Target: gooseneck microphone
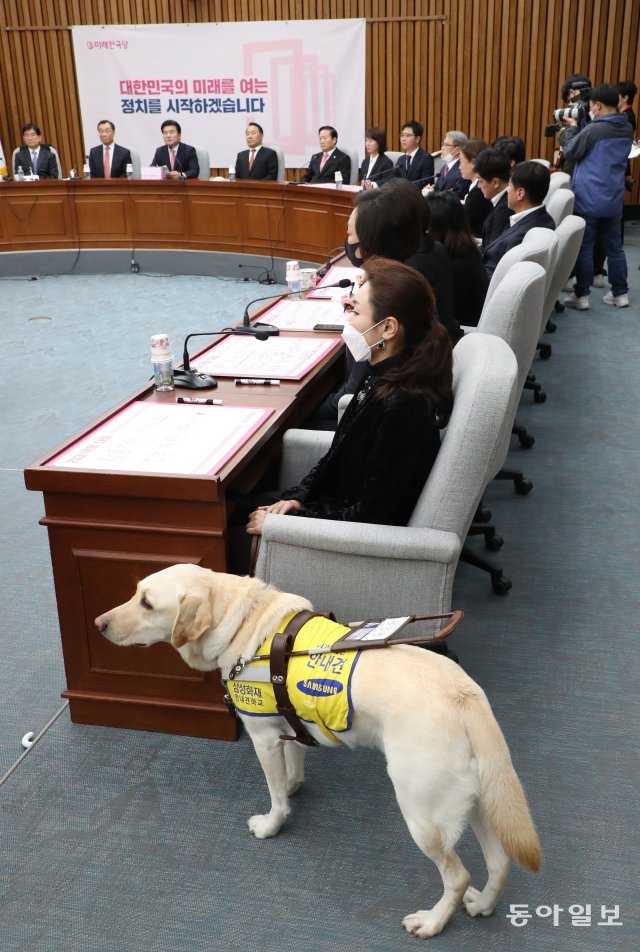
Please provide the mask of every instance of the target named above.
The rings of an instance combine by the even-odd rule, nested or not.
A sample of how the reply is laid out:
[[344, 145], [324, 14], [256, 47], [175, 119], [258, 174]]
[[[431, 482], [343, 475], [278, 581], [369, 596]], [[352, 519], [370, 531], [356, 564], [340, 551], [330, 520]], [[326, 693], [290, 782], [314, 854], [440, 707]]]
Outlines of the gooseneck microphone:
[[338, 246], [331, 249], [326, 255], [326, 264], [322, 268], [317, 271], [318, 277], [322, 278], [326, 275], [328, 271], [331, 266], [331, 259], [334, 253], [340, 252], [344, 252], [343, 246]]
[[[221, 335], [226, 336], [233, 336], [243, 333], [242, 328], [225, 328], [219, 331], [199, 332], [193, 332], [185, 338], [183, 349], [183, 369], [174, 370], [174, 386], [189, 389], [213, 389], [217, 387], [217, 380], [212, 376], [191, 368], [188, 350], [188, 343], [191, 338], [197, 336], [205, 336], [209, 337]], [[255, 332], [256, 340], [266, 341], [269, 335], [261, 332]]]

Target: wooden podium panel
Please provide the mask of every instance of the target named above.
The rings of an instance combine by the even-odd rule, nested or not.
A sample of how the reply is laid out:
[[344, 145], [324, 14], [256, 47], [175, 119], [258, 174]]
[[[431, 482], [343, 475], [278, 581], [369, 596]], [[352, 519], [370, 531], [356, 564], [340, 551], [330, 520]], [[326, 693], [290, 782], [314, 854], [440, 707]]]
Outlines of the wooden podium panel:
[[53, 182], [50, 188], [42, 191], [42, 185], [50, 183], [20, 183], [17, 190], [3, 184], [1, 194], [4, 199], [1, 203], [2, 230], [10, 240], [8, 250], [13, 250], [14, 241], [24, 248], [31, 249], [50, 248], [67, 248], [76, 244], [76, 232], [73, 209], [65, 183]]
[[242, 244], [242, 240], [240, 224], [240, 211], [236, 202], [230, 199], [220, 198], [214, 200], [210, 197], [199, 196], [191, 199], [190, 206], [192, 227], [190, 236], [193, 242], [201, 241], [208, 245], [213, 241], [224, 246], [239, 248]]

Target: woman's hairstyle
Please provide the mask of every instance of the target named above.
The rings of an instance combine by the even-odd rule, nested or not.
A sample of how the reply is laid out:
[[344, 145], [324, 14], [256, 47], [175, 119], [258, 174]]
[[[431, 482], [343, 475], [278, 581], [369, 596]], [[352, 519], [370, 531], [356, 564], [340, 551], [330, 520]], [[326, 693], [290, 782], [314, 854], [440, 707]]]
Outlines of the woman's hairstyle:
[[469, 161], [475, 163], [475, 161], [480, 152], [487, 148], [487, 144], [482, 138], [469, 138], [464, 144], [460, 146], [460, 153]]
[[373, 254], [403, 262], [417, 251], [423, 231], [422, 224], [422, 197], [419, 189], [406, 180], [397, 179], [385, 184], [383, 188], [360, 191], [354, 199], [357, 210], [356, 227], [360, 249], [360, 254], [364, 261]]
[[399, 262], [379, 257], [371, 257], [363, 266], [368, 284], [374, 324], [391, 316], [397, 319], [403, 330], [403, 346], [398, 360], [394, 359], [387, 370], [382, 370], [376, 392], [377, 398], [384, 398], [400, 388], [412, 393], [425, 395], [440, 427], [446, 426], [453, 403], [452, 378], [452, 346], [446, 329], [437, 319], [433, 292], [426, 278], [414, 269]]
[[477, 247], [461, 202], [452, 193], [445, 191], [431, 193], [427, 201], [431, 214], [430, 234], [433, 239], [442, 243], [450, 257], [466, 257], [477, 254]]
[[365, 137], [374, 140], [378, 146], [378, 152], [381, 156], [387, 151], [387, 145], [386, 130], [380, 127], [368, 127], [365, 132]]

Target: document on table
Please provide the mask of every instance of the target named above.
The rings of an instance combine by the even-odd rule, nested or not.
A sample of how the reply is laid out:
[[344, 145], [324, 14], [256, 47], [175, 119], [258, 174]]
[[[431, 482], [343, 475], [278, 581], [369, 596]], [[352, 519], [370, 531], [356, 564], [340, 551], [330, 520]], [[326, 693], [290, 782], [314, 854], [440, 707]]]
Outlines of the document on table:
[[[332, 300], [318, 301], [299, 301], [283, 300], [270, 309], [261, 319], [278, 327], [282, 330], [313, 330], [314, 326], [320, 323], [344, 326], [344, 312], [340, 303]], [[340, 289], [344, 294], [344, 289]]]
[[253, 377], [289, 380], [300, 380], [329, 353], [341, 344], [341, 339], [324, 337], [310, 338], [272, 336], [266, 341], [259, 341], [250, 336], [230, 336], [215, 345], [194, 361], [199, 371], [219, 376], [242, 377]]
[[354, 283], [356, 290], [364, 273], [361, 269], [343, 266], [332, 266], [317, 287], [309, 293], [308, 298], [328, 298], [332, 300], [340, 301], [346, 294], [350, 293], [350, 288], [332, 288], [327, 286], [338, 283], [341, 279], [346, 279]]
[[239, 450], [250, 437], [276, 410], [272, 407], [263, 408], [165, 404], [133, 402], [49, 461], [45, 465], [64, 468], [188, 475], [214, 475]]

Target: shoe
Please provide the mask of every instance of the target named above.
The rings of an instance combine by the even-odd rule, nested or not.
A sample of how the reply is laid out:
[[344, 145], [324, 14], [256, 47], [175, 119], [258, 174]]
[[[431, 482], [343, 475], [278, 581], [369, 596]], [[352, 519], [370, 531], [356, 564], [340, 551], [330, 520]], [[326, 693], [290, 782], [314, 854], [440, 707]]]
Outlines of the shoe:
[[611, 290], [603, 296], [603, 303], [621, 308], [629, 306], [629, 298], [628, 294], [623, 294], [614, 296]]
[[587, 296], [576, 297], [573, 293], [571, 296], [564, 299], [563, 303], [565, 307], [580, 310], [586, 310], [590, 309], [589, 297]]
[[595, 288], [605, 288], [605, 278], [603, 274], [597, 274], [593, 276], [592, 286]]
[[562, 292], [570, 294], [573, 293], [574, 289], [574, 284], [570, 281], [568, 281], [566, 285], [562, 288]]

